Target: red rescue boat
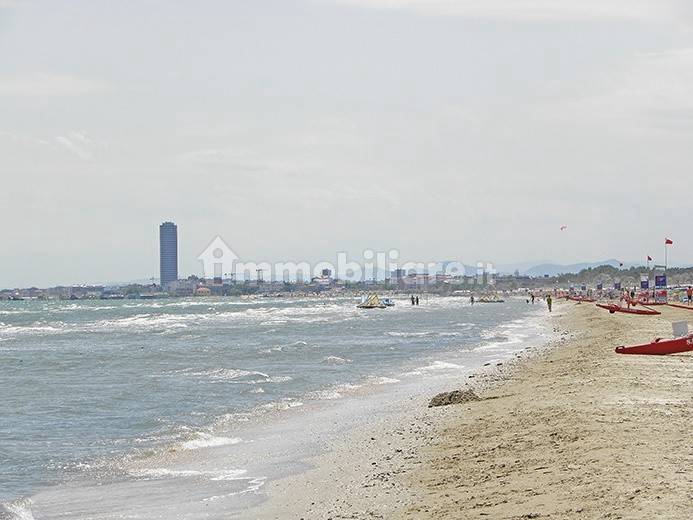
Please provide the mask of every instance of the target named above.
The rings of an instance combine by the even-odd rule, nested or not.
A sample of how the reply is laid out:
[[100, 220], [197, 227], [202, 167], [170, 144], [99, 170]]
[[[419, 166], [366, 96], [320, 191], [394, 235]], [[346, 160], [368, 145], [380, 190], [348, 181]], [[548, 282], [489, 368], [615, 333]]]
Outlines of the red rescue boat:
[[681, 304], [679, 304], [669, 303], [668, 305], [672, 307], [683, 309], [692, 310], [693, 312], [693, 306], [689, 306]]
[[631, 314], [642, 315], [660, 315], [661, 312], [651, 309], [641, 309], [621, 307], [621, 306], [614, 304], [597, 304], [598, 307], [608, 310], [611, 313], [619, 312]]
[[628, 347], [622, 346], [616, 348], [615, 353], [626, 354], [655, 355], [665, 355], [693, 351], [693, 334], [688, 336], [674, 339], [666, 340], [659, 338], [650, 343], [646, 344]]

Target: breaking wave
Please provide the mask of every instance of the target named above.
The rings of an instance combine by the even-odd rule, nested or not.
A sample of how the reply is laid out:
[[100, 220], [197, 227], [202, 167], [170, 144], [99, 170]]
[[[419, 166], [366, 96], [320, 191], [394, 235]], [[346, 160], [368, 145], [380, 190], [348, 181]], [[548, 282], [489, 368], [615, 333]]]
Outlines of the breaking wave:
[[143, 479], [154, 479], [185, 478], [200, 478], [216, 481], [247, 479], [249, 478], [244, 476], [247, 474], [247, 470], [243, 469], [219, 470], [177, 470], [165, 468], [150, 468], [148, 469], [133, 470], [130, 472], [132, 476]]
[[181, 374], [186, 376], [206, 378], [214, 382], [223, 382], [231, 384], [252, 384], [279, 383], [287, 382], [293, 379], [289, 376], [271, 376], [265, 373], [257, 371], [227, 368], [217, 368], [204, 370], [196, 369], [186, 369], [175, 371], [172, 374]]
[[0, 520], [35, 520], [31, 510], [32, 501], [26, 498], [22, 498], [9, 502], [4, 502], [0, 503]]
[[339, 365], [352, 363], [352, 360], [347, 358], [343, 358], [338, 356], [328, 356], [324, 358], [323, 358], [321, 362], [321, 363], [335, 365]]
[[233, 437], [218, 437], [210, 434], [199, 432], [194, 439], [188, 440], [182, 444], [182, 448], [186, 450], [193, 450], [207, 448], [224, 446], [238, 444], [242, 442], [242, 439]]

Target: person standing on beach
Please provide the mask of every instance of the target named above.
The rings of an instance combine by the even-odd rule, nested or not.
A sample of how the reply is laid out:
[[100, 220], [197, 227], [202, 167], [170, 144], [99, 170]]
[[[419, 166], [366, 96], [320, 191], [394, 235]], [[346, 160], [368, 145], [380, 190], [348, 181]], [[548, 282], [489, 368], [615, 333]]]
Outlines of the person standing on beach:
[[552, 298], [550, 294], [548, 296], [547, 294], [546, 300], [549, 312], [552, 312]]
[[688, 286], [687, 291], [687, 295], [688, 305], [691, 305], [693, 302], [693, 286]]

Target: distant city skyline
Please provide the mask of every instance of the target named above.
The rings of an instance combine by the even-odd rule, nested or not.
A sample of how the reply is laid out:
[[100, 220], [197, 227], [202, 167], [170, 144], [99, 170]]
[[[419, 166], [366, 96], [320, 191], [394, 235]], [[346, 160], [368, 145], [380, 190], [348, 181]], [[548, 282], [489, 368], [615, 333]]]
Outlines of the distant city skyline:
[[317, 262], [342, 250], [356, 257], [364, 250], [400, 249], [403, 258], [416, 261], [444, 259], [502, 264], [547, 259], [563, 264], [611, 258], [634, 260], [662, 256], [662, 238], [672, 237], [671, 264], [693, 264], [693, 240], [689, 239], [693, 121], [693, 4], [673, 0], [555, 1], [543, 0], [283, 0], [178, 2], [108, 2], [104, 0], [0, 1], [0, 105], [1, 205], [6, 216], [0, 223], [0, 288], [156, 278], [159, 271], [157, 226], [166, 218], [179, 224], [179, 274], [200, 273], [199, 254], [216, 234], [226, 238], [240, 257], [259, 260]]
[[[527, 261], [504, 264], [484, 264], [484, 268], [490, 268], [496, 273], [507, 276], [515, 274], [528, 275], [539, 278], [546, 274], [553, 276], [563, 273], [576, 273], [583, 269], [604, 265], [618, 266], [619, 261], [615, 259], [605, 259], [601, 260], [580, 262], [573, 264], [563, 264], [548, 260]], [[24, 289], [32, 287], [45, 288], [61, 286], [88, 286], [92, 285], [108, 287], [123, 286], [133, 283], [146, 285], [156, 283], [161, 284], [161, 273], [158, 278], [144, 276], [137, 278], [116, 280], [107, 278], [103, 279], [70, 281], [47, 284], [34, 284], [0, 286], [0, 290]], [[175, 273], [177, 278], [173, 278], [173, 273], [164, 283], [177, 279], [184, 280], [192, 276], [204, 279], [206, 275], [201, 262], [196, 271]], [[626, 271], [633, 267], [646, 267], [646, 261], [624, 260], [621, 269]], [[688, 268], [693, 267], [693, 262], [669, 264], [670, 268]], [[377, 270], [376, 274], [379, 280], [384, 280], [388, 275], [394, 276], [393, 272]], [[467, 264], [466, 276], [473, 276], [478, 269], [475, 265]], [[162, 259], [161, 241], [159, 241], [159, 261], [160, 271], [163, 264]], [[285, 279], [278, 275], [264, 281], [281, 281]], [[429, 262], [433, 264], [444, 264], [451, 260], [439, 260]], [[308, 275], [297, 278], [302, 281], [311, 279]], [[653, 261], [650, 265], [651, 270], [655, 272], [655, 264]], [[241, 276], [235, 278], [240, 281], [245, 278]], [[224, 279], [233, 277], [224, 275]], [[251, 273], [250, 280], [255, 280]], [[425, 270], [418, 273], [429, 272]], [[206, 278], [211, 281], [211, 277]]]

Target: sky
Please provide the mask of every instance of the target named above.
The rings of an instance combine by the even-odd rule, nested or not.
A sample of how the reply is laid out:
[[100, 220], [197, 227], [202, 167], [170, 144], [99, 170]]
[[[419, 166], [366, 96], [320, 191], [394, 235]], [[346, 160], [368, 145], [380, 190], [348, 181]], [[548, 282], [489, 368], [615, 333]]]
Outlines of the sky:
[[124, 281], [158, 276], [158, 225], [168, 219], [179, 224], [180, 275], [201, 274], [198, 256], [217, 234], [245, 261], [330, 261], [342, 250], [359, 260], [362, 251], [399, 249], [402, 260], [510, 263], [537, 260], [570, 263], [611, 258], [643, 261], [648, 254], [661, 262], [665, 236], [675, 242], [669, 253], [671, 263], [692, 263], [691, 209], [693, 145], [693, 4], [669, 0], [307, 0], [200, 1], [0, 0], [0, 287]]

